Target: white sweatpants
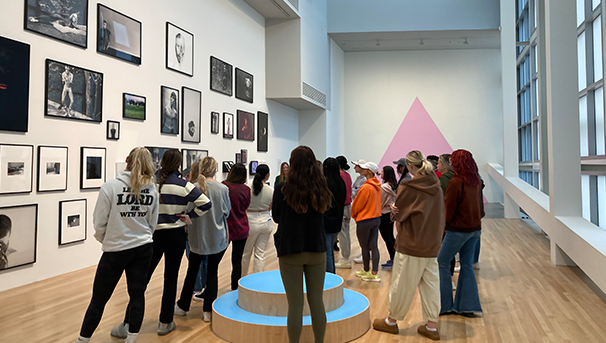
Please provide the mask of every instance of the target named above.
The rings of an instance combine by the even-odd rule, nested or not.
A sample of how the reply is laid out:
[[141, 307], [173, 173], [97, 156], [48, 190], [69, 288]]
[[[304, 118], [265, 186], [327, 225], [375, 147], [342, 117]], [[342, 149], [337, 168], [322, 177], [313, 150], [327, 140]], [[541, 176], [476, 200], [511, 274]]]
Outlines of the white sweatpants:
[[247, 212], [249, 224], [249, 235], [246, 242], [242, 258], [242, 276], [248, 275], [250, 261], [254, 252], [253, 273], [264, 271], [265, 263], [265, 253], [267, 244], [273, 229], [273, 223], [269, 211], [263, 212]]

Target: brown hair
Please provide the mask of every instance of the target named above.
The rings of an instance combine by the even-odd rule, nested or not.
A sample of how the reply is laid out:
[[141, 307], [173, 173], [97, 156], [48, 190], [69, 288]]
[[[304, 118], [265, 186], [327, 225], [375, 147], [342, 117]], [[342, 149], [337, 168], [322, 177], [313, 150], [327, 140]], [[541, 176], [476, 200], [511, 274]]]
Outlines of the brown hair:
[[452, 155], [448, 154], [443, 154], [441, 155], [440, 155], [439, 159], [444, 167], [446, 167], [447, 170], [452, 172], [454, 171], [452, 165], [451, 166], [450, 156]]
[[284, 182], [286, 179], [286, 175], [284, 175], [283, 170], [284, 165], [289, 166], [289, 163], [287, 162], [282, 162], [280, 166], [279, 181], [277, 182]]
[[206, 177], [213, 177], [217, 172], [218, 168], [218, 164], [216, 160], [212, 157], [205, 157], [197, 164], [199, 167], [199, 175], [197, 179], [198, 185], [198, 189], [204, 194], [208, 196], [207, 189], [208, 191]]
[[406, 155], [406, 162], [418, 168], [419, 168], [418, 175], [429, 175], [434, 172], [433, 164], [427, 161], [424, 156], [421, 152], [417, 150], [413, 150]]
[[146, 185], [155, 183], [155, 174], [153, 162], [149, 150], [143, 147], [136, 147], [128, 154], [126, 171], [130, 171], [131, 184], [130, 188], [132, 193], [138, 197], [140, 194], [141, 188]]
[[243, 184], [246, 182], [247, 178], [247, 174], [246, 167], [241, 163], [236, 163], [231, 169], [229, 172], [227, 177], [225, 181], [226, 183], [235, 184]]
[[323, 170], [319, 168], [314, 154], [311, 148], [304, 146], [299, 146], [292, 151], [290, 157], [290, 164], [289, 175], [282, 189], [282, 193], [287, 204], [294, 209], [296, 213], [302, 214], [307, 212], [310, 205], [318, 213], [324, 213], [330, 208], [332, 200], [332, 194], [328, 188], [326, 179], [323, 174]]
[[[177, 170], [178, 170], [181, 165], [182, 161], [182, 156], [178, 149], [168, 149], [164, 154], [161, 160], [161, 164], [160, 175], [158, 182], [158, 191], [160, 194], [163, 185], [168, 175]], [[162, 199], [160, 196], [160, 203], [162, 203]]]

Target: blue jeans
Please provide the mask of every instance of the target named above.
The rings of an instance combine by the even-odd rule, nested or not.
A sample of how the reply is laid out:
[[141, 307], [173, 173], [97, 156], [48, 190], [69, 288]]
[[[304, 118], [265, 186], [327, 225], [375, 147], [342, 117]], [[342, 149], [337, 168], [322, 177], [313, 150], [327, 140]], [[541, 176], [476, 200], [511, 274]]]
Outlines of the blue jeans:
[[[473, 267], [473, 261], [477, 244], [481, 234], [481, 231], [466, 233], [451, 231], [447, 231], [438, 254], [438, 260], [440, 276], [441, 309], [440, 314], [448, 313], [453, 311], [458, 313], [467, 312], [482, 312], [476, 279]], [[458, 251], [460, 255], [460, 270], [455, 298], [453, 303], [450, 267], [451, 261]]]
[[475, 247], [474, 258], [473, 262], [476, 263], [480, 262], [479, 261], [479, 259], [481, 244], [481, 237], [479, 237], [478, 241]]
[[327, 246], [326, 257], [326, 271], [334, 274], [335, 272], [334, 246], [334, 244], [339, 234], [339, 232], [335, 233], [326, 233], [326, 242]]
[[[201, 262], [199, 271], [195, 280], [194, 291], [196, 293], [200, 293], [206, 285], [207, 273], [207, 255], [203, 255], [202, 262]], [[189, 245], [189, 241], [187, 241], [186, 248], [186, 255], [189, 260], [190, 249]]]

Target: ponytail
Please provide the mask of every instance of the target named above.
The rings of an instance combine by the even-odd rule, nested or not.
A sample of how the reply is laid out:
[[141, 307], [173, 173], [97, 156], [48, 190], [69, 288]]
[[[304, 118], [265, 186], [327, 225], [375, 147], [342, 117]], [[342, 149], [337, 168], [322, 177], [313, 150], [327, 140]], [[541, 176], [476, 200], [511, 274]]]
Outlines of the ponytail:
[[426, 160], [424, 155], [418, 150], [413, 150], [407, 154], [406, 158], [406, 162], [407, 162], [419, 169], [417, 173], [419, 175], [431, 175], [431, 173], [434, 173], [434, 168], [432, 164]]
[[260, 164], [259, 166], [258, 164], [256, 171], [253, 181], [253, 195], [256, 195], [255, 196], [259, 195], [262, 190], [263, 186], [264, 186], [263, 181], [270, 171], [268, 166], [265, 164]]
[[137, 197], [140, 195], [141, 189], [143, 187], [150, 184], [154, 184], [155, 180], [154, 173], [154, 167], [150, 152], [145, 147], [137, 147], [132, 149], [128, 156], [126, 170], [131, 172], [131, 181], [130, 192]]
[[197, 178], [197, 187], [204, 195], [208, 196], [207, 178], [213, 178], [217, 172], [218, 168], [218, 164], [216, 160], [212, 157], [204, 157], [198, 164], [198, 169], [199, 175]]

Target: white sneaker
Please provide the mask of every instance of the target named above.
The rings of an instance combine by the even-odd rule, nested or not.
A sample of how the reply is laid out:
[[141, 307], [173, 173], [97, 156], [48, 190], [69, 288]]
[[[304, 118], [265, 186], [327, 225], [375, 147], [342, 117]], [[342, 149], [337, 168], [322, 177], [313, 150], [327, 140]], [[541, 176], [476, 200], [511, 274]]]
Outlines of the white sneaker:
[[211, 322], [212, 313], [209, 311], [207, 312], [203, 312], [203, 321], [206, 322]]
[[173, 322], [166, 324], [159, 322], [158, 323], [158, 327], [157, 334], [161, 336], [166, 335], [176, 329], [176, 325], [174, 321]]
[[452, 287], [453, 291], [456, 291], [456, 286], [454, 282], [455, 281], [451, 281], [452, 283]]
[[461, 265], [457, 265], [456, 267], [455, 265], [454, 272], [460, 272], [461, 267], [459, 266]]
[[349, 261], [343, 259], [334, 264], [337, 269], [351, 269], [352, 267], [352, 263]]
[[185, 311], [179, 307], [177, 303], [175, 303], [174, 310], [174, 314], [180, 316], [185, 316], [187, 313], [187, 311]]
[[[363, 261], [362, 254], [360, 254], [353, 259], [354, 263], [360, 264], [364, 262]], [[370, 253], [370, 260], [372, 260], [372, 253]]]
[[113, 328], [112, 329], [110, 333], [111, 336], [114, 337], [122, 339], [126, 339], [127, 338], [129, 325], [128, 323], [121, 322]]
[[199, 302], [203, 302], [204, 300], [203, 294], [201, 291], [200, 293], [194, 294], [193, 299], [195, 301]]
[[473, 269], [478, 270], [480, 269], [479, 262], [475, 262], [474, 264], [473, 262]]
[[126, 339], [125, 339], [124, 343], [135, 343], [138, 335], [138, 333], [131, 333], [129, 332]]

